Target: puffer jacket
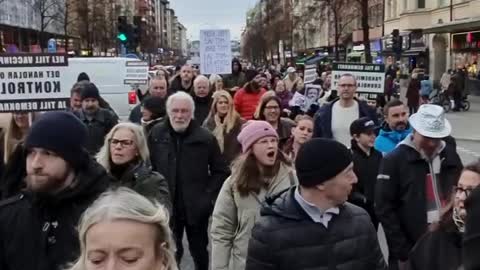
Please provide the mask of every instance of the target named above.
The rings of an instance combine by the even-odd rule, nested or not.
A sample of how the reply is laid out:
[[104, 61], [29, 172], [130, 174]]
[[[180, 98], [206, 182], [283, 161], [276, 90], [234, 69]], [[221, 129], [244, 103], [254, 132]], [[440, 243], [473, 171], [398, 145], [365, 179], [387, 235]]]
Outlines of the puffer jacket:
[[267, 199], [261, 210], [261, 217], [254, 226], [249, 244], [246, 266], [246, 270], [328, 270], [332, 269], [343, 270], [387, 270], [386, 265], [378, 243], [376, 232], [367, 213], [362, 209], [349, 203], [340, 206], [340, 213], [332, 218], [327, 229], [322, 224], [314, 223], [310, 216], [303, 210], [294, 197], [295, 187], [273, 198]]
[[374, 146], [376, 150], [385, 154], [390, 152], [401, 142], [410, 134], [412, 133], [412, 128], [410, 127], [402, 131], [398, 131], [394, 130], [393, 131], [389, 128], [386, 122], [383, 127], [380, 131], [375, 141], [375, 145]]
[[212, 270], [229, 270], [245, 269], [245, 263], [247, 252], [248, 244], [255, 221], [259, 215], [261, 204], [265, 199], [286, 189], [297, 184], [297, 180], [292, 168], [286, 165], [282, 164], [277, 175], [271, 182], [267, 190], [262, 189], [259, 194], [250, 194], [246, 197], [242, 197], [235, 186], [235, 176], [229, 177], [223, 185], [216, 202], [212, 217], [212, 222], [210, 234], [212, 241]]

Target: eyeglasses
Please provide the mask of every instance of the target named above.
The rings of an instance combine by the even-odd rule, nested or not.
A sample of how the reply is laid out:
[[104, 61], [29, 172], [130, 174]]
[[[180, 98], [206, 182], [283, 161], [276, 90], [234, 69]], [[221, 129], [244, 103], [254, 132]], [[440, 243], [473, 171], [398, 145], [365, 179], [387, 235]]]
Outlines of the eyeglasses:
[[134, 141], [132, 140], [123, 140], [115, 139], [111, 139], [110, 138], [109, 143], [111, 146], [115, 146], [119, 144], [122, 146], [120, 147], [128, 147], [133, 145]]
[[356, 86], [355, 84], [340, 84], [337, 86], [344, 88], [348, 88], [346, 87], [351, 88], [352, 88]]
[[465, 188], [458, 186], [457, 185], [454, 189], [456, 194], [464, 193], [467, 198], [471, 193], [473, 190], [473, 188]]
[[265, 110], [278, 110], [281, 108], [278, 106], [267, 106], [266, 105]]

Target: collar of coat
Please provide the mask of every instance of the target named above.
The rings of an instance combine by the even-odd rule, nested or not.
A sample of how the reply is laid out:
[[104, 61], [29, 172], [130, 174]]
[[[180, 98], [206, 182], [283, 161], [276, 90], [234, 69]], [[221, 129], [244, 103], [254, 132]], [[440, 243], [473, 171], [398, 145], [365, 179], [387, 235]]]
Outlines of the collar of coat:
[[[198, 122], [192, 119], [189, 126], [185, 132], [183, 143], [204, 143], [211, 139], [210, 132], [204, 128], [200, 126]], [[170, 121], [168, 117], [165, 117], [165, 119], [159, 123], [154, 126], [151, 131], [151, 138], [155, 141], [165, 143], [171, 142], [172, 138], [171, 131], [173, 130], [170, 124]]]

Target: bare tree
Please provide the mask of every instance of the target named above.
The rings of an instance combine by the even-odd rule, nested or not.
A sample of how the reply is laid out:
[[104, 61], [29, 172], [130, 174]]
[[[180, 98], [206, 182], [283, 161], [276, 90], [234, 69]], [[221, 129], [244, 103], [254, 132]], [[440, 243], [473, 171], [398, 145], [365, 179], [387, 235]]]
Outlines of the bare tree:
[[372, 58], [370, 44], [370, 40], [369, 33], [370, 29], [369, 20], [369, 1], [367, 0], [355, 0], [361, 11], [361, 25], [363, 33], [363, 39], [364, 49], [365, 59], [366, 63], [372, 63]]
[[73, 36], [71, 35], [77, 34], [77, 39], [78, 37], [78, 29], [74, 29], [74, 25], [77, 23], [80, 18], [79, 13], [73, 11], [73, 9], [81, 4], [79, 0], [62, 0], [64, 1], [59, 1], [58, 6], [57, 21], [62, 25], [64, 34], [65, 42], [65, 50], [68, 51], [69, 49], [69, 39]]
[[42, 50], [45, 46], [45, 34], [47, 29], [55, 19], [56, 20], [58, 16], [57, 12], [60, 0], [33, 0], [31, 3], [34, 13], [38, 15], [40, 20], [39, 39], [39, 43]]

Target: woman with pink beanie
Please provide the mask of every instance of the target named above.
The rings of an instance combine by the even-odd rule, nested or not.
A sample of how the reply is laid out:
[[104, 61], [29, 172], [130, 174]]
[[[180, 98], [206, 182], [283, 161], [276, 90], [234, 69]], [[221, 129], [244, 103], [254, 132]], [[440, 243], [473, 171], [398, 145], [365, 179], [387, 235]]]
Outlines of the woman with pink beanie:
[[237, 138], [242, 147], [242, 153], [232, 165], [232, 174], [224, 183], [217, 199], [212, 217], [212, 222], [210, 234], [212, 241], [212, 270], [227, 269], [244, 269], [245, 265], [251, 230], [259, 213], [260, 206], [267, 197], [271, 197], [297, 184], [297, 179], [291, 164], [278, 147], [279, 138], [275, 129], [267, 121], [249, 121], [244, 126]]

